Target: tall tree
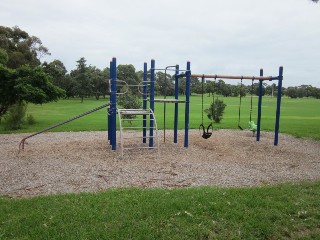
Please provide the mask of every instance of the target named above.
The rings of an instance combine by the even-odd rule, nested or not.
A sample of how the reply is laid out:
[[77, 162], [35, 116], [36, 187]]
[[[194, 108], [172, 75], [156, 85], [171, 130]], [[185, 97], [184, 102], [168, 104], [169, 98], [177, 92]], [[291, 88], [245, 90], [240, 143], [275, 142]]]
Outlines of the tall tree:
[[40, 58], [46, 55], [50, 55], [48, 49], [44, 46], [39, 38], [34, 36], [29, 36], [29, 34], [18, 27], [9, 28], [9, 27], [0, 26], [0, 48], [4, 49], [8, 55], [7, 67], [15, 69], [23, 65], [27, 64], [34, 67], [40, 65]]
[[40, 57], [44, 54], [49, 54], [48, 49], [42, 45], [41, 39], [33, 36], [30, 37], [28, 33], [22, 30], [18, 27], [11, 28], [0, 26], [0, 107], [0, 118], [7, 112], [10, 106], [24, 102], [29, 102], [37, 104], [40, 104], [56, 100], [60, 97], [64, 95], [64, 91], [56, 86], [52, 83], [52, 77], [44, 71], [44, 70], [40, 65]]
[[46, 73], [48, 73], [53, 79], [53, 83], [61, 88], [64, 88], [64, 83], [67, 72], [67, 71], [63, 63], [59, 60], [55, 60], [49, 63], [45, 62], [42, 65]]
[[81, 98], [81, 104], [83, 101], [84, 97], [90, 96], [92, 93], [93, 85], [88, 73], [88, 69], [86, 63], [86, 59], [83, 57], [77, 61], [77, 69], [71, 72], [71, 76], [74, 80], [74, 85], [75, 83], [74, 89], [75, 93]]

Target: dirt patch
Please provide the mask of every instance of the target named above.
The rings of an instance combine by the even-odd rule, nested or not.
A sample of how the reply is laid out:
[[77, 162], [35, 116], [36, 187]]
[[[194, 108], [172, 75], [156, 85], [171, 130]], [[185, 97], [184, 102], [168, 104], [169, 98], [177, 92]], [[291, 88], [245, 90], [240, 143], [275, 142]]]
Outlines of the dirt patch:
[[[125, 151], [124, 159], [120, 159], [120, 146], [117, 151], [112, 151], [106, 139], [106, 132], [78, 132], [46, 133], [30, 139], [23, 152], [18, 153], [18, 146], [21, 139], [28, 134], [8, 134], [0, 135], [0, 195], [4, 195], [16, 197], [77, 192], [93, 192], [118, 187], [170, 188], [196, 186], [253, 186], [283, 182], [308, 180], [315, 181], [320, 181], [320, 141], [298, 139], [287, 135], [279, 134], [279, 146], [273, 146], [273, 133], [262, 132], [260, 142], [256, 142], [249, 131], [221, 130], [214, 132], [213, 136], [206, 140], [201, 138], [198, 131], [192, 130], [189, 136], [189, 148], [183, 148], [183, 132], [179, 132], [179, 144], [172, 144], [172, 131], [166, 131], [166, 142], [162, 143], [162, 136], [160, 132], [160, 154], [153, 150], [139, 149]], [[142, 132], [130, 133], [139, 137]]]

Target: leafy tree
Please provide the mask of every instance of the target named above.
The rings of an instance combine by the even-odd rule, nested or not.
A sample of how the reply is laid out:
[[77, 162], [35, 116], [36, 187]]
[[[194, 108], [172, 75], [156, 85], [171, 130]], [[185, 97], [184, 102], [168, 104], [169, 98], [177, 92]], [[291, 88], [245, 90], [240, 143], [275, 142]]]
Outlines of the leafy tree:
[[42, 45], [42, 43], [40, 39], [34, 36], [29, 36], [29, 34], [18, 27], [8, 28], [9, 27], [0, 26], [0, 48], [6, 51], [8, 56], [7, 67], [14, 69], [27, 64], [33, 67], [40, 65], [40, 58], [46, 55], [50, 55], [48, 49]]
[[8, 61], [8, 57], [9, 58], [7, 53], [4, 49], [0, 48], [0, 64], [5, 65], [6, 65]]
[[46, 103], [51, 101], [55, 101], [59, 98], [64, 96], [64, 91], [52, 83], [52, 78], [48, 74], [44, 72], [43, 68], [40, 66], [32, 68], [32, 67], [27, 65], [20, 67], [16, 69], [10, 69], [0, 64], [0, 96], [1, 94], [0, 103], [0, 118], [9, 110], [10, 106], [22, 104], [22, 102], [40, 104]]
[[207, 81], [205, 84], [206, 93], [207, 91], [209, 94], [209, 97], [211, 93], [215, 93], [216, 92], [216, 88], [215, 84], [216, 85], [215, 81]]
[[107, 87], [107, 79], [103, 71], [95, 67], [89, 66], [88, 69], [88, 76], [91, 80], [93, 85], [93, 94], [98, 101], [101, 95], [105, 96], [106, 95]]
[[170, 96], [174, 95], [174, 88], [173, 79], [171, 75], [167, 73], [166, 75], [166, 77], [164, 72], [157, 72], [155, 76], [155, 91], [158, 93], [156, 94]]
[[186, 79], [184, 78], [179, 78], [178, 85], [178, 89], [179, 95], [185, 95], [186, 85]]
[[[139, 79], [135, 71], [135, 67], [131, 64], [123, 65], [119, 64], [117, 68], [117, 78], [120, 80], [124, 81], [129, 85], [137, 85], [139, 81]], [[133, 94], [135, 94], [139, 91], [132, 91]], [[124, 85], [119, 82], [119, 85]], [[133, 89], [132, 86], [131, 89]]]
[[[117, 99], [118, 103], [125, 109], [137, 109], [141, 108], [141, 103], [137, 95], [132, 94], [131, 90], [129, 88], [127, 92], [127, 93], [119, 96]], [[132, 119], [136, 118], [136, 115], [123, 115], [123, 119], [127, 119], [129, 122], [131, 126], [132, 124]]]
[[65, 79], [63, 83], [63, 87], [62, 87], [65, 91], [65, 98], [66, 98], [70, 99], [68, 98], [74, 97], [76, 96], [75, 87], [74, 88], [75, 84], [75, 80], [70, 76], [72, 75], [68, 74], [65, 77]]
[[293, 98], [298, 98], [298, 91], [297, 87], [288, 87], [286, 93], [288, 97]]
[[59, 60], [55, 60], [49, 63], [45, 62], [42, 65], [46, 73], [48, 73], [53, 79], [53, 83], [63, 89], [64, 89], [64, 83], [67, 72], [67, 71], [63, 63]]
[[17, 27], [11, 28], [0, 26], [0, 110], [0, 119], [12, 105], [21, 106], [23, 102], [27, 103], [29, 102], [39, 104], [57, 100], [60, 97], [64, 95], [63, 90], [55, 86], [52, 82], [52, 77], [48, 75], [40, 65], [40, 57], [49, 53], [47, 48], [43, 46], [41, 40], [35, 36], [31, 36], [26, 32]]
[[93, 86], [91, 79], [89, 77], [88, 70], [84, 56], [77, 61], [77, 69], [70, 72], [72, 73], [70, 74], [74, 81], [74, 90], [75, 94], [79, 96], [81, 99], [81, 103], [83, 103], [84, 97], [90, 96], [92, 92]]

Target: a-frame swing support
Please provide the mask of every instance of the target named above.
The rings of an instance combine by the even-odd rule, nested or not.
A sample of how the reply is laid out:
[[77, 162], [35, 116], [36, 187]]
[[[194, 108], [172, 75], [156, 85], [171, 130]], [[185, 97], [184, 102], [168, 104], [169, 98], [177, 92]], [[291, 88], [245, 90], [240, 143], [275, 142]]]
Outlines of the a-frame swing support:
[[278, 80], [278, 93], [277, 97], [276, 116], [275, 124], [274, 137], [274, 146], [278, 145], [278, 139], [280, 123], [280, 111], [281, 107], [282, 89], [283, 72], [283, 68], [281, 65], [279, 68], [279, 75], [275, 77], [271, 76], [263, 76], [263, 69], [260, 69], [260, 76], [241, 76], [221, 75], [217, 75], [195, 74], [191, 74], [191, 77], [195, 77], [200, 78], [204, 77], [207, 78], [211, 78], [218, 79], [216, 78], [227, 79], [240, 79], [259, 80], [259, 87], [258, 106], [257, 127], [256, 141], [260, 141], [261, 116], [262, 112], [262, 105], [263, 85], [263, 81], [269, 81]]

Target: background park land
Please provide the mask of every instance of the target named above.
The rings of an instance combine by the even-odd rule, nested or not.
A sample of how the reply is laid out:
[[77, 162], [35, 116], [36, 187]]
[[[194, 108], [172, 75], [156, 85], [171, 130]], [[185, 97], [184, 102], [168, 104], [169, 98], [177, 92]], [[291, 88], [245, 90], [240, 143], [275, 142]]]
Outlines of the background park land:
[[[316, 139], [320, 139], [320, 114], [319, 99], [307, 98], [298, 98], [294, 99], [283, 96], [281, 105], [280, 128], [280, 132], [290, 134], [299, 137], [308, 137]], [[37, 122], [33, 125], [23, 125], [23, 128], [15, 132], [35, 132], [99, 106], [109, 101], [109, 98], [96, 100], [92, 98], [86, 99], [81, 103], [80, 98], [71, 98], [71, 99], [48, 103], [40, 105], [28, 104], [27, 115], [32, 114]], [[107, 117], [106, 108], [52, 130], [53, 131], [106, 131], [107, 127]], [[238, 129], [238, 121], [239, 97], [228, 97], [218, 96], [227, 106], [221, 123], [213, 123], [215, 129]], [[264, 131], [273, 131], [275, 123], [276, 101], [276, 97], [264, 96], [262, 106], [262, 116], [261, 129]], [[201, 122], [202, 100], [201, 95], [192, 95], [190, 105], [190, 129], [198, 129]], [[242, 97], [241, 116], [240, 125], [246, 129], [250, 115], [250, 96]], [[166, 106], [166, 129], [173, 129], [174, 109], [174, 104], [167, 103]], [[163, 129], [164, 123], [164, 117], [163, 103], [156, 103], [155, 108], [155, 114], [159, 129]], [[184, 104], [179, 104], [179, 129], [184, 129]], [[254, 95], [253, 100], [252, 119], [256, 121], [257, 111], [257, 102], [258, 98]], [[204, 109], [208, 108], [212, 101], [212, 97], [205, 93], [204, 98]], [[204, 113], [204, 124], [207, 125], [211, 122]], [[141, 121], [132, 121], [132, 125], [141, 125]], [[10, 131], [5, 131], [1, 125], [1, 133], [7, 133]], [[181, 100], [185, 97], [181, 95]], [[162, 99], [162, 96], [157, 97]]]

